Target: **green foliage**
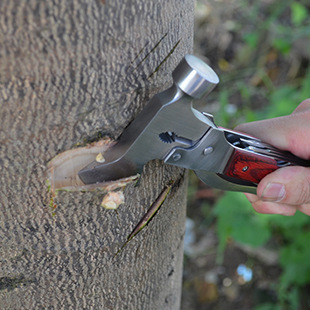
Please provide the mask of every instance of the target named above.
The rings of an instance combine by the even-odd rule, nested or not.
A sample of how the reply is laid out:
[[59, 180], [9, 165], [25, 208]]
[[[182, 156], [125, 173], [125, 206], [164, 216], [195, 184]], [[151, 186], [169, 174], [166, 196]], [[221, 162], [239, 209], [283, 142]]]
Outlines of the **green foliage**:
[[280, 255], [279, 262], [283, 270], [279, 283], [278, 289], [279, 305], [272, 305], [266, 304], [256, 309], [276, 309], [281, 305], [286, 305], [286, 309], [297, 309], [296, 304], [299, 300], [298, 289], [304, 285], [310, 283], [310, 248], [308, 244], [310, 237], [310, 224], [308, 216], [302, 213], [298, 212], [293, 217], [286, 217], [278, 215], [267, 215], [259, 214], [254, 211], [245, 197], [242, 193], [238, 193], [226, 192], [217, 202], [214, 209], [214, 213], [217, 219], [217, 232], [219, 240], [218, 253], [218, 263], [222, 262], [224, 250], [227, 243], [231, 240], [256, 247], [265, 245], [270, 239], [275, 237], [281, 240], [279, 253]]
[[228, 240], [232, 238], [235, 241], [257, 247], [265, 244], [271, 238], [271, 232], [268, 226], [268, 216], [259, 214], [253, 211], [246, 198], [242, 193], [237, 193], [227, 192], [224, 196], [217, 201], [214, 211], [217, 218], [217, 233], [219, 238], [218, 259], [221, 262], [224, 249]]
[[286, 54], [285, 55], [289, 53], [291, 49], [291, 45], [289, 41], [285, 38], [281, 37], [278, 37], [274, 39], [272, 43], [274, 48], [284, 54]]
[[280, 254], [280, 262], [283, 267], [285, 267], [284, 272], [282, 276], [282, 283], [285, 287], [289, 287], [293, 282], [298, 285], [302, 285], [307, 284], [310, 280], [310, 263], [307, 264], [305, 260], [309, 260], [310, 254], [310, 248], [308, 243], [310, 239], [310, 231], [301, 234], [297, 234], [295, 240], [290, 243], [282, 248]]
[[309, 217], [299, 212], [293, 217], [282, 218], [280, 217], [275, 217], [271, 219], [271, 223], [276, 230], [278, 236], [282, 236], [283, 240], [284, 241], [280, 250], [280, 264], [283, 269], [279, 285], [279, 297], [282, 302], [288, 304], [290, 309], [297, 309], [296, 304], [299, 298], [298, 289], [304, 285], [310, 283], [310, 264], [309, 260], [310, 254], [310, 249], [308, 245], [310, 234], [310, 226]]
[[306, 19], [308, 16], [308, 12], [305, 6], [302, 4], [296, 1], [294, 1], [291, 5], [291, 13], [292, 17], [291, 17], [293, 25], [296, 26], [301, 26], [304, 21], [306, 21]]
[[252, 32], [250, 33], [246, 33], [243, 38], [246, 43], [252, 48], [254, 49], [257, 45], [259, 42], [259, 33]]
[[[279, 80], [273, 77], [268, 70], [271, 63], [281, 73], [281, 63], [290, 63], [294, 45], [297, 40], [309, 40], [310, 34], [309, 2], [305, 1], [274, 1], [270, 8], [269, 17], [263, 20], [259, 19], [260, 1], [251, 1], [251, 8], [248, 1], [242, 1], [243, 5], [249, 9], [248, 18], [252, 20], [253, 27], [240, 27], [244, 44], [232, 61], [234, 70], [229, 71], [220, 76], [223, 83], [219, 88], [220, 92], [219, 96], [220, 108], [215, 116], [217, 125], [231, 128], [239, 123], [287, 115], [293, 112], [299, 103], [310, 96], [310, 66], [301, 66], [299, 73]], [[222, 258], [226, 244], [231, 240], [257, 247], [265, 245], [270, 240], [276, 241], [279, 248], [279, 263], [283, 270], [277, 289], [279, 301], [275, 304], [268, 303], [256, 306], [255, 310], [291, 310], [299, 309], [300, 289], [310, 283], [310, 248], [308, 244], [310, 237], [310, 222], [309, 217], [299, 212], [293, 217], [286, 217], [274, 215], [262, 215], [255, 212], [243, 194], [237, 193], [225, 193], [217, 202], [213, 210], [217, 221], [217, 231], [219, 239], [218, 254], [218, 261]], [[239, 98], [236, 109], [231, 108], [231, 104]], [[269, 63], [266, 59], [272, 56], [276, 58]], [[263, 43], [264, 49], [256, 51]], [[261, 100], [260, 104], [256, 103], [257, 97]], [[282, 21], [286, 15], [286, 23]], [[310, 51], [310, 42], [307, 47]]]
[[299, 93], [296, 87], [291, 85], [282, 85], [284, 86], [279, 86], [275, 91], [270, 94], [270, 103], [269, 108], [268, 106], [264, 112], [266, 117], [267, 118], [272, 118], [290, 114], [294, 109], [300, 101], [299, 94]]
[[265, 303], [260, 305], [259, 305], [255, 307], [255, 310], [282, 310], [282, 308], [278, 305], [276, 305], [272, 303]]
[[306, 99], [310, 97], [310, 67], [309, 67], [305, 75], [305, 76], [301, 82], [301, 88], [299, 93], [300, 97], [301, 101], [302, 100]]

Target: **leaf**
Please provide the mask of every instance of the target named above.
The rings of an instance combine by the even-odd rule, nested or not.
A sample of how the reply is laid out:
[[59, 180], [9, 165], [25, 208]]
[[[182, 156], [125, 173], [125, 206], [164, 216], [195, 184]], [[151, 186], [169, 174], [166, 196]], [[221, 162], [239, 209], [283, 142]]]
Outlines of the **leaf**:
[[304, 100], [310, 97], [310, 69], [308, 68], [305, 76], [302, 81], [301, 90], [301, 100]]
[[299, 101], [299, 93], [297, 90], [297, 88], [291, 85], [284, 85], [279, 87], [271, 94], [270, 99], [270, 106], [268, 107], [268, 111], [267, 118], [272, 118], [276, 117], [290, 114], [296, 107]]
[[216, 204], [215, 209], [215, 213], [217, 216], [217, 231], [219, 239], [219, 246], [218, 250], [220, 255], [223, 253], [228, 239], [232, 237], [235, 241], [256, 247], [265, 244], [271, 236], [271, 232], [268, 224], [269, 220], [269, 216], [256, 213], [252, 208], [246, 198], [242, 193], [237, 193], [227, 192]]
[[303, 22], [307, 18], [308, 14], [307, 8], [300, 3], [296, 1], [291, 4], [291, 17], [292, 23], [296, 26], [300, 26]]
[[252, 32], [254, 33], [249, 33], [245, 35], [244, 36], [243, 38], [246, 43], [252, 48], [256, 48], [259, 40], [259, 33], [257, 32]]
[[[274, 215], [270, 220], [270, 224], [278, 231], [280, 230], [287, 240], [292, 240], [293, 242], [296, 240], [296, 236], [303, 232], [305, 225], [309, 224], [309, 217], [303, 213], [302, 213], [298, 211], [294, 216], [284, 217], [281, 215]], [[294, 234], [290, 233], [294, 230]]]
[[255, 310], [281, 310], [280, 306], [273, 303], [265, 303], [260, 305], [259, 305], [255, 307]]
[[287, 55], [291, 50], [292, 43], [287, 39], [283, 38], [275, 38], [272, 43], [275, 48], [282, 53], [282, 54]]
[[292, 284], [303, 285], [310, 282], [310, 262], [309, 264], [310, 251], [309, 243], [310, 237], [310, 231], [301, 232], [298, 234], [294, 234], [294, 241], [289, 244], [285, 247], [283, 247], [280, 253], [280, 263], [283, 268], [282, 285], [287, 286], [287, 287]]

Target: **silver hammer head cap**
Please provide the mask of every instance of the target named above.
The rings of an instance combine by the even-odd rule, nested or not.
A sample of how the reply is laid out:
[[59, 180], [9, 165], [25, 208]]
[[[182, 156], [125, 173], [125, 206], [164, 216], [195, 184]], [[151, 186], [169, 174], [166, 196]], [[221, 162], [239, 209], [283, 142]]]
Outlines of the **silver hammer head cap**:
[[172, 74], [174, 82], [183, 92], [190, 96], [194, 98], [201, 98], [208, 93], [219, 83], [219, 79], [217, 75], [212, 68], [207, 65], [204, 61], [195, 56], [187, 54], [176, 68]]

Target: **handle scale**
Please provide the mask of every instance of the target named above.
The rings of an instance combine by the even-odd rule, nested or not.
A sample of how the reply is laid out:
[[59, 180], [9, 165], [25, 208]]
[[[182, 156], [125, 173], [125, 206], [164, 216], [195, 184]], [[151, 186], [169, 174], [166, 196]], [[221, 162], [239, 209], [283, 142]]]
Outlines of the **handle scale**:
[[241, 149], [235, 149], [227, 164], [223, 174], [228, 177], [245, 181], [251, 182], [257, 185], [263, 177], [264, 178], [268, 174], [274, 171], [279, 168], [277, 160], [266, 156], [254, 153], [249, 152]]
[[310, 166], [310, 161], [298, 157], [287, 151], [280, 150], [253, 137], [243, 135], [239, 133], [231, 131], [226, 131], [225, 135], [227, 140], [234, 149], [225, 167], [222, 175], [239, 182], [246, 181], [256, 185], [268, 174], [282, 167], [294, 165], [308, 167]]

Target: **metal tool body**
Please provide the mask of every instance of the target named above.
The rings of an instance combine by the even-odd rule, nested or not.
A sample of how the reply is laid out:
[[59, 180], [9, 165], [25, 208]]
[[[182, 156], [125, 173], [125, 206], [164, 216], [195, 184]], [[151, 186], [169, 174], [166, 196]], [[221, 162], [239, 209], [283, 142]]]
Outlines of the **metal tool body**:
[[208, 185], [226, 190], [240, 191], [255, 193], [258, 182], [267, 174], [283, 166], [290, 165], [297, 165], [310, 166], [308, 162], [297, 157], [288, 152], [281, 151], [252, 137], [229, 130], [217, 127], [214, 123], [212, 115], [200, 112], [192, 107], [192, 99], [201, 98], [212, 90], [219, 81], [215, 72], [200, 59], [192, 55], [186, 55], [173, 73], [174, 85], [168, 89], [154, 96], [138, 116], [128, 127], [121, 136], [119, 142], [104, 154], [104, 162], [99, 163], [95, 161], [84, 168], [79, 172], [79, 176], [85, 184], [90, 184], [114, 180], [132, 175], [142, 171], [145, 164], [149, 161], [155, 159], [162, 159], [166, 163], [194, 170], [200, 179]]

